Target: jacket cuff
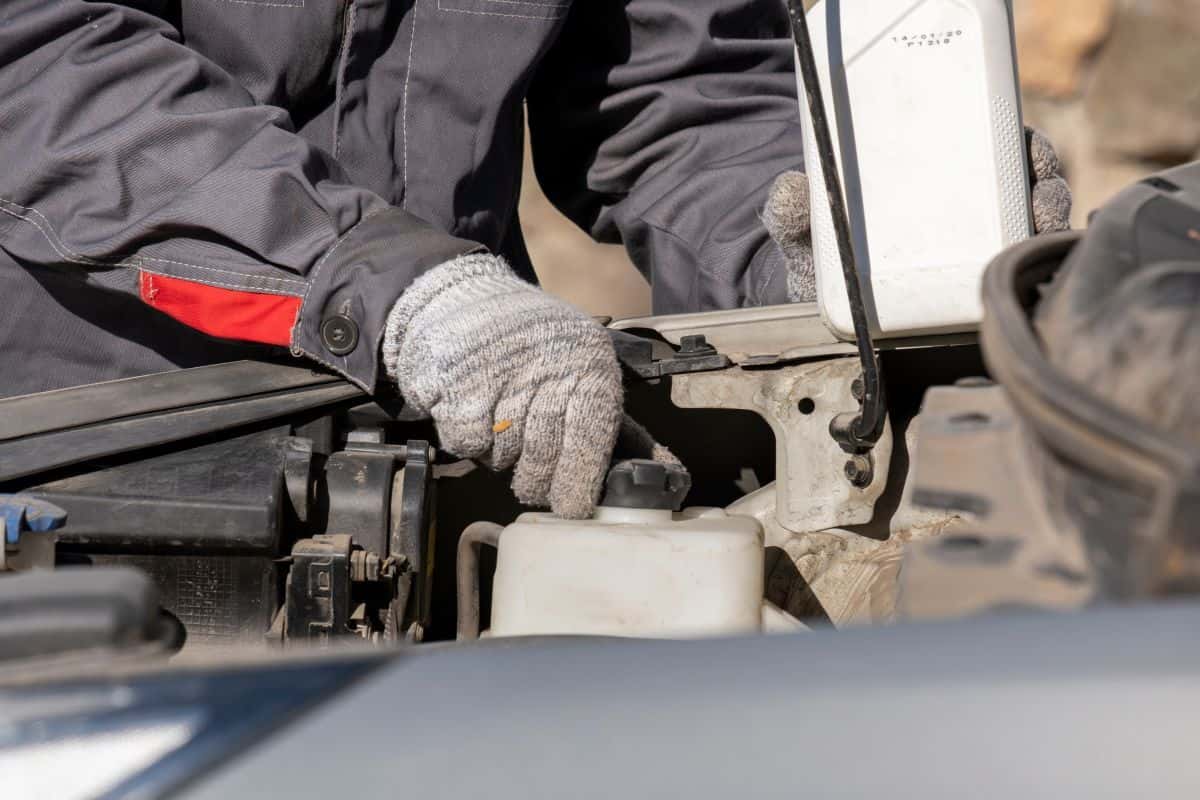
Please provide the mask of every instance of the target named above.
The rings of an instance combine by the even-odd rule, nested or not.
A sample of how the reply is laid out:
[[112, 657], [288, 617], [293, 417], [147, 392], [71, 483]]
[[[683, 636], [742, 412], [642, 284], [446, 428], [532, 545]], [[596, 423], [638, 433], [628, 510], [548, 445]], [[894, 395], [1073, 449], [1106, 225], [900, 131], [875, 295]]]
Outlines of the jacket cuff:
[[768, 238], [759, 248], [750, 263], [744, 281], [745, 289], [743, 307], [756, 307], [787, 304], [794, 301], [790, 295], [790, 262], [773, 239]]
[[481, 244], [451, 236], [401, 209], [391, 207], [364, 218], [333, 245], [314, 267], [292, 332], [291, 351], [329, 367], [368, 392], [373, 392], [379, 377], [380, 347], [390, 309], [409, 285], [425, 271], [464, 254], [487, 251]]

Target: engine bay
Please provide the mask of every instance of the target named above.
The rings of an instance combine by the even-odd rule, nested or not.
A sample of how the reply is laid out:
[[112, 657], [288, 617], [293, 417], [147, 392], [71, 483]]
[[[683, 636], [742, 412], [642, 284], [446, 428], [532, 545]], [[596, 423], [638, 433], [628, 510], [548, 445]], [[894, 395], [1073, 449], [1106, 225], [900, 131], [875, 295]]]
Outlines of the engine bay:
[[[163, 610], [184, 633], [187, 648], [350, 641], [401, 642], [443, 641], [461, 637], [463, 615], [473, 610], [486, 636], [492, 616], [496, 548], [476, 545], [473, 577], [463, 586], [463, 532], [475, 524], [511, 525], [523, 511], [508, 491], [506, 476], [438, 452], [432, 425], [385, 398], [370, 399], [338, 378], [291, 365], [240, 361], [0, 401], [0, 486], [9, 507], [45, 503], [63, 513], [60, 527], [8, 536], [8, 570], [55, 569], [65, 576], [83, 568], [133, 568], [149, 576]], [[761, 543], [752, 557], [762, 572], [739, 589], [762, 595], [767, 630], [888, 621], [895, 616], [894, 568], [901, 543], [946, 526], [947, 516], [913, 511], [905, 437], [926, 387], [980, 374], [979, 349], [964, 338], [903, 342], [884, 350], [890, 380], [890, 427], [868, 458], [846, 454], [826, 432], [835, 416], [854, 404], [859, 363], [820, 327], [803, 325], [813, 309], [801, 306], [625, 321], [615, 335], [627, 376], [628, 407], [687, 466], [669, 504], [649, 513], [651, 524], [750, 529]], [[542, 566], [545, 573], [578, 572], [540, 602], [606, 591], [609, 603], [657, 604], [660, 624], [628, 635], [669, 635], [676, 621], [721, 594], [722, 556], [684, 587], [649, 569], [656, 556], [628, 540], [591, 565], [565, 550]], [[552, 630], [522, 629], [525, 634], [598, 632], [561, 618]], [[686, 635], [753, 631], [714, 624]], [[638, 512], [626, 508], [616, 527], [628, 533]], [[665, 569], [680, 562], [678, 547], [661, 562]]]

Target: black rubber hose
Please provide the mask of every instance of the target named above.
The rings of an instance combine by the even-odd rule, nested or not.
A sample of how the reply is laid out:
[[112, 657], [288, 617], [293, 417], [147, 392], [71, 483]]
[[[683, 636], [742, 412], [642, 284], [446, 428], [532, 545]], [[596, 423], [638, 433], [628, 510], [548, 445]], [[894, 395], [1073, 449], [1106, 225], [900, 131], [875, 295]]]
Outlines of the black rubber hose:
[[860, 276], [856, 266], [852, 238], [846, 206], [805, 13], [800, 0], [788, 0], [788, 8], [799, 65], [835, 231], [863, 376], [863, 393], [860, 413], [839, 415], [831, 425], [831, 433], [838, 442], [856, 450], [871, 449], [883, 432], [886, 410], [881, 373], [868, 322]]
[[484, 545], [497, 546], [503, 527], [493, 522], [474, 522], [464, 530], [458, 542], [456, 570], [457, 586], [457, 640], [473, 640], [478, 638], [480, 631], [480, 597], [479, 548]]

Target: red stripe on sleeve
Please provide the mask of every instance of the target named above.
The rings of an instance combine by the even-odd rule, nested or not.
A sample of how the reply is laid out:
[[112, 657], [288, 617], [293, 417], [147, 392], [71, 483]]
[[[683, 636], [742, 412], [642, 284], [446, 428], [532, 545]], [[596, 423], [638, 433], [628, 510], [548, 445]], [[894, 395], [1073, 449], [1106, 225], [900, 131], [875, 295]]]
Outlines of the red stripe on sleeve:
[[181, 279], [140, 272], [140, 297], [146, 304], [193, 328], [215, 337], [282, 346], [290, 346], [291, 334], [303, 299], [295, 296], [269, 294], [216, 287]]

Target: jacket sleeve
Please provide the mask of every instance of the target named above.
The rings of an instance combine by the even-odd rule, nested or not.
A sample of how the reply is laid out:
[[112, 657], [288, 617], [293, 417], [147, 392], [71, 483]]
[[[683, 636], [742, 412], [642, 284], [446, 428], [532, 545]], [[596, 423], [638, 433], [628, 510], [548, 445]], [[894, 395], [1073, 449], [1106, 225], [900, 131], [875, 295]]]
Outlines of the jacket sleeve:
[[418, 273], [478, 246], [446, 235], [347, 181], [334, 159], [294, 134], [290, 117], [280, 108], [260, 105], [224, 71], [180, 42], [178, 31], [164, 20], [168, 0], [142, 0], [125, 5], [79, 0], [3, 0], [0, 13], [0, 245], [17, 263], [76, 272], [84, 283], [123, 287], [160, 311], [213, 336], [284, 346], [333, 368], [370, 391], [376, 382], [379, 345], [389, 307]]
[[777, 0], [632, 0], [618, 3], [575, 0], [563, 34], [539, 68], [528, 99], [529, 121], [536, 174], [551, 201], [599, 241], [623, 242], [636, 265], [651, 279], [655, 312], [667, 313], [787, 302], [783, 256], [769, 240], [758, 216], [773, 178], [785, 170], [801, 168], [802, 154], [792, 50], [783, 4]]

